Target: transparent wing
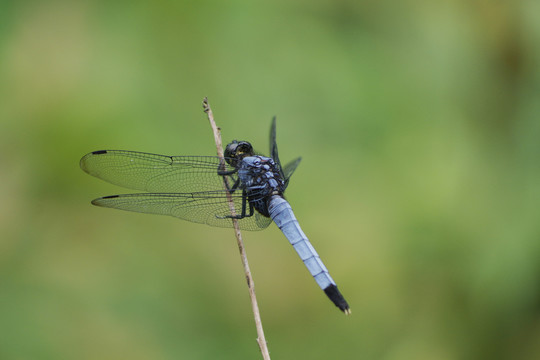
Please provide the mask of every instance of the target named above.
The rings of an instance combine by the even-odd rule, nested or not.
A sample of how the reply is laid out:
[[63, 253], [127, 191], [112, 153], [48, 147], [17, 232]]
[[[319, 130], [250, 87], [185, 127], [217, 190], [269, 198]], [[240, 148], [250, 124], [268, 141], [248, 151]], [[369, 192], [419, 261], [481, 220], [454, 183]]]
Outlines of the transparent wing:
[[[193, 193], [148, 193], [116, 195], [99, 198], [92, 201], [92, 204], [99, 206], [137, 212], [173, 216], [185, 220], [197, 223], [201, 223], [217, 227], [232, 227], [232, 219], [223, 217], [231, 215], [225, 190]], [[253, 216], [237, 220], [242, 230], [261, 230], [267, 227], [271, 223], [271, 219], [256, 212]], [[242, 195], [232, 194], [236, 213], [241, 215], [242, 205]]]
[[277, 146], [276, 137], [276, 117], [274, 116], [272, 120], [270, 132], [270, 137], [269, 141], [270, 145], [270, 156], [278, 166], [280, 170], [282, 176], [284, 175], [283, 172], [279, 158], [278, 150]]
[[284, 167], [283, 171], [285, 179], [285, 180], [287, 183], [294, 172], [301, 161], [302, 159], [303, 158], [299, 157], [294, 160], [290, 162]]
[[285, 181], [285, 187], [287, 186], [290, 178], [297, 167], [301, 160], [301, 157], [299, 157], [289, 163], [284, 167], [282, 167], [279, 157], [277, 144], [276, 137], [276, 116], [272, 120], [270, 132], [270, 156], [278, 166], [280, 171], [281, 175]]
[[[218, 168], [228, 171], [235, 170], [229, 164], [220, 164], [220, 158], [212, 156], [169, 156], [122, 150], [101, 150], [87, 154], [80, 161], [80, 167], [89, 174], [116, 185], [132, 189], [158, 193], [191, 193], [195, 192], [219, 190], [223, 189], [223, 177], [218, 175]], [[233, 184], [236, 178], [231, 176]]]

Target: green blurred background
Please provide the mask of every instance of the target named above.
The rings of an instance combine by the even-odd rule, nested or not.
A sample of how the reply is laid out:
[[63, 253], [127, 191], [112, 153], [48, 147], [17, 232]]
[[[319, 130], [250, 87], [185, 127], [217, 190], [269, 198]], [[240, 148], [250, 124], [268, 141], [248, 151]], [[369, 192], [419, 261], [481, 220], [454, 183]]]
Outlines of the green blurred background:
[[91, 207], [91, 198], [128, 191], [87, 176], [78, 167], [80, 156], [97, 149], [123, 149], [166, 154], [216, 154], [212, 134], [200, 102], [208, 95], [225, 143], [235, 138], [249, 140], [262, 152], [267, 152], [271, 116], [278, 115], [278, 142], [284, 163], [300, 155], [304, 158], [289, 186], [288, 197], [304, 230], [323, 258], [354, 311], [348, 318], [339, 312], [320, 291], [287, 241], [273, 224], [267, 231], [244, 233], [271, 355], [278, 359], [540, 359], [540, 3], [536, 1], [355, 1], [351, 0], [255, 1], [1, 1], [0, 13], [0, 359], [259, 359], [247, 290], [233, 232], [169, 218]]

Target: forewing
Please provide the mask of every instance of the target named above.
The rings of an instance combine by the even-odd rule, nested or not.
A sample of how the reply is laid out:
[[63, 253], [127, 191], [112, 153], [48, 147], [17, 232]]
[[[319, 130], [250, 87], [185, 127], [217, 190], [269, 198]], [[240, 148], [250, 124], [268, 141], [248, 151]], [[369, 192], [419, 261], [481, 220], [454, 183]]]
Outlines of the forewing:
[[284, 167], [282, 167], [280, 162], [279, 157], [276, 138], [276, 117], [274, 117], [272, 121], [270, 132], [270, 156], [278, 166], [281, 175], [285, 182], [285, 187], [287, 187], [290, 178], [301, 160], [301, 157], [297, 158], [289, 163]]
[[219, 157], [207, 156], [169, 156], [138, 152], [117, 150], [104, 150], [92, 152], [86, 155], [80, 160], [80, 167], [89, 174], [116, 185], [132, 189], [158, 193], [188, 193], [223, 189], [223, 177], [217, 174], [220, 167], [226, 171], [232, 171], [232, 167], [226, 164], [221, 165]]
[[276, 138], [276, 117], [274, 116], [272, 120], [270, 132], [270, 137], [269, 141], [270, 149], [270, 156], [275, 162], [279, 162], [279, 158], [278, 153]]
[[276, 117], [274, 116], [272, 120], [270, 132], [270, 140], [269, 138], [270, 146], [270, 156], [274, 161], [277, 165], [279, 170], [282, 177], [284, 176], [282, 168], [279, 157], [276, 139]]
[[[128, 194], [108, 196], [96, 199], [92, 201], [94, 205], [136, 212], [173, 216], [182, 219], [197, 223], [201, 223], [217, 227], [232, 227], [232, 220], [225, 217], [231, 215], [226, 192], [224, 189], [217, 191], [205, 192], [188, 194], [182, 193], [154, 193]], [[237, 220], [241, 230], [261, 230], [267, 227], [271, 223], [271, 219], [256, 212], [253, 216]], [[241, 195], [232, 194], [236, 214], [241, 214], [243, 200]]]

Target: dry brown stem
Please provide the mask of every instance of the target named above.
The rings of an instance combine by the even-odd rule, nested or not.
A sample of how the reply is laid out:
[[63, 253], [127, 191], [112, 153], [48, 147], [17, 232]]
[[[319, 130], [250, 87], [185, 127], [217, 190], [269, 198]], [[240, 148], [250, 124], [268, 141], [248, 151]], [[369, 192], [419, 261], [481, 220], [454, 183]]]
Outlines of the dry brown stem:
[[[245, 249], [237, 219], [233, 218], [236, 214], [233, 201], [230, 193], [227, 192], [231, 214], [233, 216], [232, 220], [237, 242], [241, 257], [247, 283], [258, 337], [257, 340], [260, 350], [264, 360], [270, 360], [270, 356], [265, 338], [261, 319], [255, 292], [254, 282], [251, 273]], [[207, 115], [213, 131], [217, 150], [217, 154], [222, 160], [224, 157], [223, 148], [221, 138], [220, 129], [216, 124], [207, 98], [205, 97], [203, 101], [203, 107], [204, 111]], [[227, 181], [227, 177], [223, 176], [225, 190], [229, 188]]]

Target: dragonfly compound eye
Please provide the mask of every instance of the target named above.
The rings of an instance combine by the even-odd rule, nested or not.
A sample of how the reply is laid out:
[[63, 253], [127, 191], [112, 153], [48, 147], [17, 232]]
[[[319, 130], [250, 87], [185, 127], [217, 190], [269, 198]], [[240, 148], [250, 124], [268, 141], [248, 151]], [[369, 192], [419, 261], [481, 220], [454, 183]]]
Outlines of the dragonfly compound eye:
[[227, 145], [225, 150], [224, 152], [224, 156], [228, 158], [234, 158], [236, 153], [236, 150], [238, 146], [238, 142], [235, 140], [232, 141], [232, 142]]

